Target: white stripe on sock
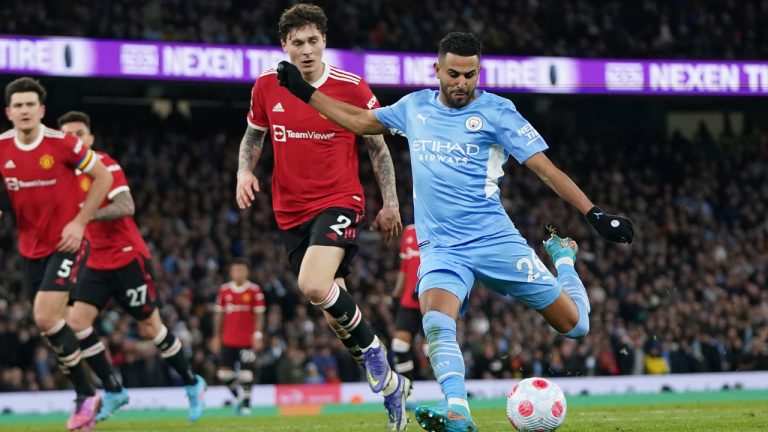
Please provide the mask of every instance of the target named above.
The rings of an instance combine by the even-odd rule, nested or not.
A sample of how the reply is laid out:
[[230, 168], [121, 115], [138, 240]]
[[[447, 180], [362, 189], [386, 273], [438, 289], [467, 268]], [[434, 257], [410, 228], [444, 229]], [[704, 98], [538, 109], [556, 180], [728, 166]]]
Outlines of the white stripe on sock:
[[101, 341], [97, 343], [83, 350], [82, 349], [82, 353], [83, 357], [88, 358], [100, 353], [101, 352], [105, 351], [105, 346]]
[[164, 358], [168, 358], [173, 356], [180, 351], [182, 345], [179, 339], [177, 337], [174, 342], [168, 350], [161, 352], [161, 357]]
[[78, 340], [82, 340], [86, 338], [92, 334], [94, 330], [92, 326], [89, 326], [89, 327], [81, 331], [76, 333]]
[[447, 401], [448, 405], [458, 405], [463, 407], [469, 411], [469, 407], [468, 402], [466, 399], [458, 398], [449, 398]]

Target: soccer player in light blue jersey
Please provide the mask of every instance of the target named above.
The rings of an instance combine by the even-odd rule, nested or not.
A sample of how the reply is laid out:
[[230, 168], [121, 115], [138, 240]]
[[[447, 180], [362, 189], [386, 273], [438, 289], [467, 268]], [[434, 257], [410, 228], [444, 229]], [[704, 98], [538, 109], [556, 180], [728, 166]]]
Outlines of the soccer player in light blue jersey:
[[621, 243], [632, 243], [635, 228], [629, 219], [605, 213], [593, 203], [569, 177], [554, 165], [544, 153], [548, 146], [535, 128], [522, 117], [511, 101], [476, 88], [480, 71], [481, 42], [473, 35], [468, 33], [448, 33], [440, 43], [435, 72], [440, 84], [440, 90], [422, 90], [407, 95], [391, 106], [368, 111], [331, 99], [305, 82], [295, 66], [283, 62], [277, 71], [280, 83], [331, 120], [359, 135], [381, 134], [387, 131], [407, 136], [410, 148], [414, 190], [415, 221], [421, 256], [418, 287], [425, 334], [429, 343], [431, 365], [448, 404], [443, 408], [419, 407], [415, 413], [418, 424], [428, 431], [469, 432], [477, 430], [470, 414], [464, 380], [463, 356], [456, 339], [456, 319], [466, 305], [475, 280], [502, 294], [514, 297], [538, 311], [554, 329], [569, 338], [579, 338], [588, 334], [590, 305], [585, 289], [574, 268], [577, 245], [573, 240], [552, 235], [544, 244], [557, 270], [557, 279], [553, 276], [514, 226], [500, 202], [498, 184], [504, 173], [501, 167], [510, 156], [535, 172], [544, 183], [584, 214], [589, 224], [606, 240]]

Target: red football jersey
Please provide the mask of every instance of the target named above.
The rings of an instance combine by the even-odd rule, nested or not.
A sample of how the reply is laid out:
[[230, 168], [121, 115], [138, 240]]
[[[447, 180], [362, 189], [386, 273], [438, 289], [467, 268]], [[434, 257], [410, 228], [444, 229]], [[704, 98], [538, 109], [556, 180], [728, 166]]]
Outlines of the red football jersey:
[[262, 313], [267, 309], [263, 293], [258, 285], [249, 281], [239, 287], [231, 281], [220, 286], [214, 310], [223, 313], [221, 341], [224, 345], [237, 348], [249, 348], [255, 329], [255, 314]]
[[418, 281], [418, 270], [420, 263], [420, 252], [416, 235], [415, 225], [409, 225], [404, 228], [401, 241], [400, 258], [400, 273], [404, 273], [404, 286], [400, 304], [406, 308], [419, 309], [418, 295], [415, 292]]
[[[259, 77], [252, 90], [251, 107], [247, 117], [249, 126], [261, 130], [270, 129], [274, 151], [274, 168], [272, 180], [273, 207], [278, 225], [281, 229], [288, 229], [309, 220], [322, 210], [332, 207], [344, 207], [363, 212], [364, 206], [363, 190], [359, 180], [357, 138], [354, 134], [330, 121], [309, 105], [294, 96], [278, 83], [275, 70], [269, 70]], [[326, 64], [322, 77], [312, 85], [331, 97], [362, 108], [373, 109], [380, 105], [367, 84], [361, 77]]]
[[[131, 216], [125, 216], [119, 219], [107, 221], [92, 221], [87, 226], [85, 235], [90, 245], [89, 255], [86, 263], [87, 267], [99, 270], [112, 270], [122, 268], [139, 256], [147, 258], [151, 257], [148, 247], [143, 239], [135, 222]], [[120, 165], [106, 153], [100, 152], [94, 152], [113, 176], [113, 184], [100, 208], [104, 207], [110, 204], [115, 196], [124, 191], [130, 191], [125, 174]], [[81, 188], [86, 191], [90, 189], [91, 178], [81, 174]]]
[[75, 170], [89, 172], [96, 160], [92, 152], [79, 140], [60, 131], [41, 126], [38, 138], [30, 144], [24, 144], [17, 140], [15, 128], [0, 135], [0, 173], [4, 179], [16, 219], [19, 242], [19, 249], [22, 256], [31, 259], [41, 258], [53, 254], [61, 238], [62, 229], [79, 213], [80, 196], [78, 180]]

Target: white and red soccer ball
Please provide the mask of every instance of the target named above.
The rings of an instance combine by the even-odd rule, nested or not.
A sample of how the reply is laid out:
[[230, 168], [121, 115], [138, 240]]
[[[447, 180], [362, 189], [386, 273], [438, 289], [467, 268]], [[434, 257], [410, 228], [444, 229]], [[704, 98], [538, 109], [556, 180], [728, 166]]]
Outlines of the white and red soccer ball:
[[546, 432], [553, 431], [560, 427], [565, 419], [567, 408], [565, 396], [559, 386], [544, 378], [533, 377], [523, 380], [514, 386], [507, 398], [507, 416], [513, 428], [519, 432]]

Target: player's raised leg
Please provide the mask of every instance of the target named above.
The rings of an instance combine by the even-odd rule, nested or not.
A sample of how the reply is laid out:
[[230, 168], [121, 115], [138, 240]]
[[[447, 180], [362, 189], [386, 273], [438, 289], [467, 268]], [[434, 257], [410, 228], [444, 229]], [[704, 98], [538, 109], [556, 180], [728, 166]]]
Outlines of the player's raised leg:
[[557, 279], [563, 290], [559, 297], [550, 305], [539, 311], [544, 318], [558, 331], [567, 337], [575, 339], [586, 336], [589, 332], [590, 324], [589, 320], [590, 306], [586, 290], [574, 267], [578, 247], [575, 241], [570, 238], [561, 238], [557, 236], [555, 230], [551, 229], [549, 239], [544, 242], [545, 249], [552, 259], [557, 271]]
[[189, 362], [182, 349], [182, 344], [176, 335], [167, 329], [160, 319], [159, 311], [155, 308], [150, 316], [138, 322], [139, 332], [142, 337], [153, 341], [160, 351], [161, 357], [169, 363], [180, 375], [185, 386], [185, 390], [190, 404], [189, 415], [190, 421], [196, 421], [202, 416], [204, 408], [204, 395], [208, 385], [201, 376], [194, 373]]

